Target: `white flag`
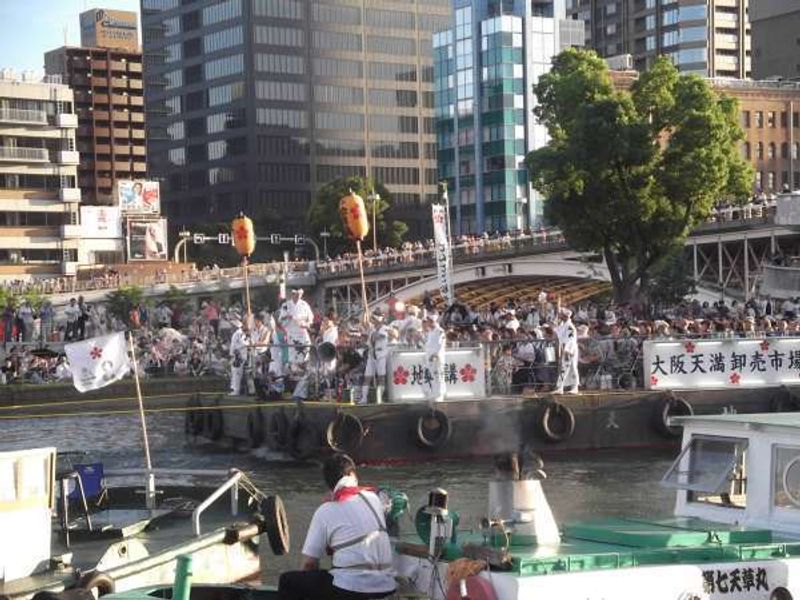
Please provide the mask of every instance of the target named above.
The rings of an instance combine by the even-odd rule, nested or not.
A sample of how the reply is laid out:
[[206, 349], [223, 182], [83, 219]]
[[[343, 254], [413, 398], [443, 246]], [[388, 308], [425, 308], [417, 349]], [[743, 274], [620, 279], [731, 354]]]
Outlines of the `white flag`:
[[441, 294], [448, 306], [454, 301], [454, 296], [452, 278], [452, 269], [449, 239], [447, 231], [447, 211], [445, 206], [441, 205], [433, 204], [432, 209], [433, 227], [437, 268], [437, 276], [439, 281]]
[[65, 352], [71, 368], [74, 386], [78, 391], [83, 392], [101, 388], [121, 379], [130, 372], [131, 368], [124, 331], [65, 345]]

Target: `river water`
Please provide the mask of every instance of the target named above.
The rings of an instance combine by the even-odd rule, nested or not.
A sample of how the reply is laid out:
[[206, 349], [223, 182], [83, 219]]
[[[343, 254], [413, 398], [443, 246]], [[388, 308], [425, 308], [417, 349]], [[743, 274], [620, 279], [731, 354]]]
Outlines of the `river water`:
[[[560, 522], [591, 517], [618, 516], [655, 517], [669, 515], [673, 505], [673, 494], [659, 486], [659, 480], [673, 459], [673, 453], [644, 451], [595, 451], [545, 456], [545, 490], [556, 517]], [[263, 491], [283, 497], [290, 523], [292, 550], [287, 557], [274, 558], [266, 553], [265, 582], [274, 582], [279, 571], [296, 567], [306, 528], [312, 513], [325, 494], [319, 466], [269, 460], [269, 456], [259, 456], [188, 445], [184, 436], [182, 415], [162, 415], [147, 418], [153, 466], [164, 468], [239, 468], [247, 472]], [[0, 450], [55, 446], [60, 451], [86, 451], [94, 459], [101, 459], [107, 468], [140, 467], [144, 464], [138, 416], [114, 416], [110, 417], [49, 418], [18, 421], [0, 419]], [[359, 469], [361, 483], [390, 486], [404, 491], [409, 495], [412, 514], [426, 502], [428, 489], [441, 486], [449, 492], [450, 506], [460, 512], [462, 527], [475, 527], [485, 512], [487, 483], [492, 474], [491, 459], [475, 461], [417, 463], [399, 466], [373, 466]], [[410, 518], [401, 523], [404, 530], [414, 529]]]

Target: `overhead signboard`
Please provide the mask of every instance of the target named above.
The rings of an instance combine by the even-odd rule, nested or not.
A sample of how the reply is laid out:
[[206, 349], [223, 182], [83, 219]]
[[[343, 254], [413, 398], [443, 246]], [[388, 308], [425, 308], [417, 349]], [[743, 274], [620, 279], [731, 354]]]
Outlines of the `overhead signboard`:
[[127, 236], [129, 261], [156, 261], [167, 260], [168, 255], [167, 236], [167, 222], [165, 218], [153, 220], [138, 220], [132, 219], [128, 220], [128, 229]]
[[117, 183], [117, 192], [118, 204], [123, 214], [149, 214], [156, 215], [160, 214], [160, 189], [159, 182], [155, 181], [139, 180], [119, 180]]
[[80, 14], [81, 34], [81, 46], [88, 47], [121, 49], [135, 52], [139, 50], [138, 25], [137, 13], [131, 11], [100, 9], [93, 9]]
[[645, 341], [644, 348], [645, 385], [650, 389], [683, 389], [765, 387], [800, 383], [800, 338], [780, 337], [772, 337], [761, 339], [725, 339], [658, 341]]
[[121, 213], [120, 208], [116, 206], [81, 206], [80, 210], [81, 228], [81, 236], [85, 239], [119, 239], [123, 238]]

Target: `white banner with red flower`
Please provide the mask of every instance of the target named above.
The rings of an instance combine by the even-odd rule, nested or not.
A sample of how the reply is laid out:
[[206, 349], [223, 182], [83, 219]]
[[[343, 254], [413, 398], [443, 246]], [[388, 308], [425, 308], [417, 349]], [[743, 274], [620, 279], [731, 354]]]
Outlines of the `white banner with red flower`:
[[65, 353], [71, 369], [75, 388], [80, 392], [84, 392], [101, 388], [123, 378], [131, 368], [124, 331], [112, 334], [93, 338], [65, 345]]
[[645, 386], [651, 389], [681, 389], [759, 387], [792, 383], [800, 383], [800, 338], [774, 337], [761, 339], [728, 339], [649, 341], [644, 342], [644, 372]]
[[[482, 348], [460, 348], [446, 351], [445, 360], [439, 372], [444, 381], [446, 388], [445, 400], [481, 399], [486, 397], [486, 388], [485, 369]], [[425, 352], [413, 350], [394, 350], [389, 354], [387, 366], [387, 389], [390, 401], [397, 402], [423, 401], [425, 397], [424, 392], [424, 384], [434, 376], [427, 361]]]
[[437, 276], [440, 288], [440, 293], [448, 306], [454, 302], [454, 294], [452, 278], [452, 272], [451, 255], [449, 239], [447, 232], [447, 210], [444, 205], [432, 204], [432, 211], [433, 227], [437, 268]]

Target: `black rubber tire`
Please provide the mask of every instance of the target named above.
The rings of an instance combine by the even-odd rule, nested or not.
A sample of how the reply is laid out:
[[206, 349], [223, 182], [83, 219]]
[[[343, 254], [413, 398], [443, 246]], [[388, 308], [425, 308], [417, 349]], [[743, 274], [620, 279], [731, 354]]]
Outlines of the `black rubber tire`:
[[224, 421], [222, 413], [217, 407], [219, 406], [218, 400], [213, 408], [207, 411], [205, 417], [205, 433], [208, 438], [213, 441], [217, 441], [222, 438], [224, 431]]
[[248, 440], [250, 448], [258, 448], [263, 444], [265, 435], [264, 430], [264, 419], [260, 409], [256, 408], [247, 415], [247, 426]]
[[[417, 419], [415, 431], [417, 440], [424, 448], [433, 449], [438, 449], [444, 447], [449, 440], [452, 434], [452, 426], [448, 416], [443, 412], [433, 408], [430, 412], [422, 415]], [[435, 430], [433, 430], [427, 426], [432, 419], [437, 423]]]
[[357, 416], [347, 413], [339, 413], [328, 425], [326, 429], [326, 440], [328, 447], [337, 452], [342, 452], [349, 453], [358, 449], [361, 445], [364, 438], [365, 432], [363, 424]]
[[669, 418], [675, 416], [690, 416], [694, 415], [694, 410], [690, 403], [685, 399], [671, 392], [656, 406], [652, 420], [654, 429], [661, 435], [666, 438], [672, 439], [679, 438], [682, 433], [682, 428], [669, 425]]
[[291, 456], [297, 460], [306, 460], [317, 454], [321, 447], [321, 432], [309, 421], [302, 417], [298, 417], [291, 427], [291, 432], [288, 450]]
[[283, 502], [279, 496], [267, 496], [260, 506], [260, 512], [265, 521], [264, 528], [271, 550], [277, 556], [287, 555], [290, 550], [290, 533], [288, 521]]
[[199, 399], [195, 394], [187, 403], [187, 411], [185, 414], [185, 431], [188, 436], [195, 437], [202, 435], [205, 425], [205, 417], [202, 410], [199, 410], [202, 406]]
[[800, 399], [793, 390], [793, 389], [783, 384], [774, 394], [770, 401], [770, 412], [796, 412], [800, 411]]
[[274, 451], [282, 450], [286, 448], [289, 442], [289, 422], [285, 413], [282, 409], [277, 411], [271, 412], [267, 421], [267, 425], [265, 435], [265, 441], [268, 448]]
[[116, 588], [114, 580], [110, 576], [105, 573], [96, 571], [92, 571], [84, 574], [79, 580], [76, 587], [90, 591], [97, 588], [97, 596], [101, 597], [108, 594], [114, 593]]
[[551, 401], [544, 405], [539, 416], [538, 423], [541, 433], [545, 440], [551, 443], [559, 443], [569, 440], [574, 434], [576, 423], [575, 415], [569, 407], [557, 401]]
[[790, 591], [785, 587], [780, 586], [774, 588], [770, 594], [769, 600], [793, 600], [793, 597]]

